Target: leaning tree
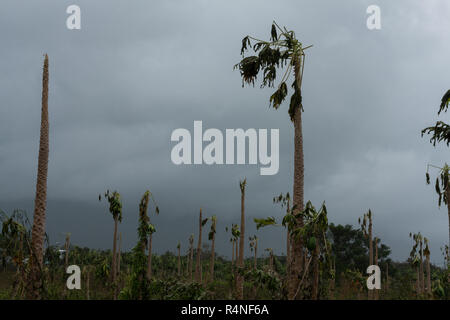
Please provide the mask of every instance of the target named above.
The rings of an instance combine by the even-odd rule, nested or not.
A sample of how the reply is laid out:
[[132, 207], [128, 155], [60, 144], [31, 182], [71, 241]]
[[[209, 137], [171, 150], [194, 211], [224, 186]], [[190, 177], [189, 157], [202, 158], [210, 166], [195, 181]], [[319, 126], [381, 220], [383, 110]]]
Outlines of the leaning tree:
[[[303, 76], [305, 57], [304, 51], [312, 46], [305, 47], [296, 37], [294, 31], [290, 31], [285, 28], [280, 28], [274, 21], [271, 30], [271, 37], [269, 41], [260, 40], [250, 36], [243, 37], [241, 53], [243, 59], [233, 67], [240, 70], [243, 84], [254, 84], [259, 73], [262, 77], [261, 87], [273, 87], [276, 79], [277, 70], [284, 67], [286, 69], [275, 92], [270, 97], [270, 105], [277, 110], [288, 95], [288, 83], [289, 77], [293, 72], [293, 80], [291, 85], [293, 92], [290, 98], [289, 115], [294, 127], [294, 170], [293, 197], [294, 211], [302, 212], [304, 204], [304, 164], [302, 122], [302, 113], [303, 109], [301, 88]], [[289, 298], [293, 299], [296, 289], [298, 285], [303, 263], [303, 242], [299, 239], [293, 243], [293, 251], [291, 277], [289, 292]], [[251, 47], [256, 55], [244, 57], [244, 53]], [[298, 225], [302, 226], [303, 222], [299, 215]], [[252, 41], [256, 43], [252, 47]]]

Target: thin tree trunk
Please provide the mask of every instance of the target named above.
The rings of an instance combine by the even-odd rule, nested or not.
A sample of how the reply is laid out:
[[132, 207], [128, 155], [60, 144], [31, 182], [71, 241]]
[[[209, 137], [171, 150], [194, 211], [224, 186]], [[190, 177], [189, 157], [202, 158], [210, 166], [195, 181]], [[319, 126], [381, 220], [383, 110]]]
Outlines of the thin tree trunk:
[[87, 275], [86, 284], [87, 296], [87, 300], [90, 300], [90, 280], [89, 276], [90, 278], [89, 273], [90, 273], [89, 271], [91, 270], [87, 269]]
[[[450, 251], [450, 183], [449, 181], [449, 185], [446, 189], [447, 197], [448, 200], [449, 198], [447, 205], [448, 212], [449, 234], [449, 238], [448, 247]], [[450, 274], [449, 276], [449, 282], [450, 280]], [[450, 263], [449, 261], [448, 263]]]
[[[374, 263], [377, 267], [378, 265], [378, 238], [375, 237], [375, 261]], [[377, 289], [375, 289], [375, 300], [378, 300], [379, 298], [379, 290]]]
[[254, 269], [257, 270], [257, 255], [258, 241], [256, 237], [255, 242], [255, 246], [254, 250], [255, 248], [254, 259]]
[[273, 254], [274, 253], [270, 252], [269, 259], [269, 270], [272, 271], [273, 271]]
[[43, 248], [45, 231], [47, 180], [49, 148], [49, 132], [48, 109], [48, 92], [49, 74], [48, 67], [49, 65], [47, 53], [45, 56], [43, 69], [41, 122], [40, 133], [40, 141], [38, 161], [38, 167], [36, 187], [36, 195], [35, 199], [34, 216], [32, 231], [32, 240], [30, 260], [30, 270], [28, 282], [27, 299], [41, 299], [42, 282]]
[[420, 288], [419, 289], [421, 294], [424, 293], [424, 277], [423, 258], [423, 242], [421, 238], [419, 247], [420, 251], [420, 263], [419, 267], [420, 277], [419, 284]]
[[[372, 229], [372, 217], [370, 214], [369, 219], [369, 265], [373, 265], [373, 248]], [[373, 298], [373, 290], [368, 290], [368, 300], [372, 300]]]
[[312, 296], [312, 300], [316, 300], [318, 299], [319, 285], [319, 258], [320, 250], [319, 245], [317, 242], [313, 252], [313, 275]]
[[189, 262], [189, 277], [192, 282], [193, 278], [193, 239], [190, 243]]
[[232, 244], [232, 269], [234, 269], [234, 265], [235, 249], [235, 242], [233, 239]]
[[431, 273], [430, 260], [430, 256], [428, 253], [426, 256], [426, 263], [427, 281], [427, 290], [426, 290], [428, 297], [431, 297], [432, 293], [431, 286]]
[[[211, 282], [214, 281], [214, 274], [215, 256], [215, 232], [214, 232], [212, 236], [211, 253], [210, 271], [210, 280]], [[214, 228], [215, 231], [215, 227], [216, 222], [217, 221], [213, 220]]]
[[389, 289], [389, 265], [390, 264], [386, 263], [386, 285], [385, 283], [386, 293], [387, 293]]
[[117, 275], [119, 279], [120, 277], [121, 262], [121, 258], [122, 240], [122, 235], [123, 234], [119, 233], [119, 246], [117, 258]]
[[70, 235], [68, 234], [66, 235], [65, 248], [65, 271], [67, 270], [68, 266], [69, 251], [70, 245]]
[[[294, 169], [293, 200], [293, 204], [296, 208], [294, 214], [296, 214], [303, 211], [304, 207], [304, 159], [303, 146], [302, 123], [302, 104], [301, 104], [295, 108], [294, 117], [294, 129], [295, 133], [294, 140]], [[300, 236], [292, 245], [292, 255], [291, 259], [292, 263], [291, 268], [291, 277], [289, 291], [289, 299], [293, 299], [300, 296], [297, 293], [297, 289], [299, 285], [303, 267], [303, 242]], [[294, 72], [299, 92], [301, 92], [301, 72], [300, 68], [301, 66], [300, 59], [298, 57], [294, 64]], [[303, 227], [303, 220], [300, 216], [297, 221], [297, 227]]]
[[150, 234], [149, 237], [149, 241], [148, 258], [147, 273], [147, 277], [149, 281], [152, 277], [152, 234]]
[[201, 258], [201, 253], [202, 233], [202, 210], [200, 207], [199, 220], [199, 235], [197, 249], [196, 265], [195, 276], [195, 280], [200, 283], [201, 283], [201, 264], [200, 266]]
[[242, 272], [244, 267], [244, 249], [245, 243], [244, 245], [245, 229], [245, 187], [246, 179], [241, 184], [241, 223], [240, 230], [239, 253], [238, 268], [239, 270], [237, 276], [237, 299], [242, 301], [243, 297], [243, 289], [244, 281], [243, 277], [240, 272]]
[[420, 293], [420, 271], [419, 267], [415, 268], [417, 269], [417, 274], [416, 287], [417, 297], [419, 297]]
[[116, 287], [117, 285], [116, 280], [117, 275], [116, 271], [117, 265], [117, 239], [118, 221], [118, 217], [114, 217], [114, 234], [113, 245], [112, 264], [112, 274], [111, 272], [112, 277], [112, 281], [114, 289], [114, 300], [117, 300], [117, 291]]
[[179, 245], [178, 247], [178, 277], [182, 276], [181, 275], [181, 249]]
[[[290, 278], [291, 279], [290, 273], [291, 261], [291, 244], [290, 229], [288, 225], [287, 229], [286, 242], [286, 280], [288, 283]], [[290, 199], [288, 199], [287, 204], [287, 211], [289, 214], [290, 210]]]

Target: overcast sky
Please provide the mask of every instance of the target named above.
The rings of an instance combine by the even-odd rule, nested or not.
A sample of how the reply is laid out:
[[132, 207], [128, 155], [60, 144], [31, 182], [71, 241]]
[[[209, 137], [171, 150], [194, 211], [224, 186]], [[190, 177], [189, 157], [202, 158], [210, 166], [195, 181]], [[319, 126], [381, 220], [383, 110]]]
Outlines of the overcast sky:
[[[48, 53], [50, 61], [50, 149], [48, 183], [47, 229], [52, 243], [64, 241], [64, 232], [71, 232], [73, 244], [101, 248], [112, 248], [113, 220], [104, 201], [98, 203], [98, 195], [107, 189], [120, 191], [123, 199], [123, 221], [120, 226], [126, 250], [135, 246], [139, 199], [147, 188], [151, 190], [161, 210], [160, 216], [152, 218], [158, 231], [153, 240], [156, 252], [175, 251], [179, 239], [185, 251], [190, 233], [197, 233], [198, 211], [201, 206], [205, 216], [218, 216], [218, 251], [222, 256], [232, 252], [224, 226], [239, 222], [240, 210], [239, 180], [247, 176], [246, 210], [248, 237], [256, 233], [252, 217], [282, 216], [282, 209], [272, 204], [273, 196], [293, 189], [293, 127], [285, 104], [277, 111], [267, 108], [272, 89], [242, 88], [239, 72], [231, 67], [240, 60], [241, 39], [248, 34], [265, 39], [269, 39], [272, 20], [293, 30], [302, 43], [315, 45], [307, 53], [303, 85], [303, 122], [305, 165], [305, 199], [318, 206], [325, 200], [331, 222], [357, 226], [357, 219], [371, 207], [374, 215], [374, 234], [392, 248], [392, 257], [397, 260], [407, 259], [412, 244], [408, 232], [420, 232], [431, 240], [432, 262], [443, 263], [440, 247], [448, 240], [448, 220], [446, 208], [438, 208], [434, 187], [424, 184], [427, 163], [441, 165], [448, 160], [449, 150], [445, 145], [434, 148], [420, 133], [421, 129], [435, 122], [441, 97], [450, 86], [450, 40], [450, 5], [449, 1], [419, 0], [389, 1], [298, 1], [209, 1], [205, 0], [111, 1], [33, 1], [3, 0], [0, 12], [0, 208], [9, 213], [15, 208], [25, 209], [32, 216], [35, 190], [39, 136], [43, 54]], [[176, 166], [170, 161], [171, 132], [178, 127], [193, 130], [193, 120], [203, 120], [203, 128], [280, 128], [280, 170], [276, 176], [260, 176], [258, 165], [210, 166]], [[260, 248], [272, 247], [277, 254], [285, 253], [285, 231], [279, 226], [256, 232], [260, 238]], [[66, 25], [66, 7], [75, 3], [81, 7], [81, 30], [67, 30]], [[381, 30], [368, 30], [366, 9], [372, 3], [381, 7]], [[449, 115], [439, 117], [449, 122]]]

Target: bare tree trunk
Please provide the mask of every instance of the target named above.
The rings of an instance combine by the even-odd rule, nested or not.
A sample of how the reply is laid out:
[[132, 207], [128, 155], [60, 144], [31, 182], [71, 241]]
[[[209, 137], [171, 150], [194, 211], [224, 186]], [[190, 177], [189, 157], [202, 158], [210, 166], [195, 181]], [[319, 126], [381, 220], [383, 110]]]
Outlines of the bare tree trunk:
[[[294, 129], [295, 133], [294, 142], [295, 147], [294, 152], [294, 169], [293, 204], [296, 208], [294, 214], [296, 214], [303, 211], [304, 207], [304, 159], [303, 146], [302, 123], [302, 103], [296, 107], [294, 114]], [[300, 236], [292, 245], [292, 254], [291, 277], [289, 291], [289, 299], [293, 299], [300, 296], [296, 292], [299, 285], [303, 267], [303, 242]], [[301, 78], [300, 61], [299, 58], [294, 62], [294, 73], [299, 92], [301, 92]], [[303, 219], [298, 217], [297, 224], [298, 227], [303, 227]]]
[[[373, 248], [372, 229], [372, 217], [370, 214], [369, 219], [369, 265], [373, 265]], [[368, 300], [372, 300], [373, 298], [373, 290], [368, 290]]]
[[123, 234], [119, 233], [119, 247], [117, 259], [117, 275], [119, 279], [120, 277], [121, 261], [121, 257], [122, 241], [122, 235]]
[[[209, 279], [211, 282], [214, 281], [214, 274], [215, 256], [215, 232], [214, 232], [212, 236], [211, 254], [210, 271], [210, 279]], [[213, 220], [214, 228], [215, 231], [215, 227], [216, 222], [217, 221]]]
[[28, 282], [27, 299], [41, 299], [42, 283], [43, 249], [45, 231], [47, 182], [48, 167], [49, 145], [49, 132], [48, 109], [48, 92], [49, 74], [48, 67], [49, 65], [47, 53], [45, 56], [43, 69], [41, 122], [40, 133], [40, 143], [38, 161], [38, 166], [35, 203], [34, 212], [34, 217], [32, 231], [32, 239], [30, 259], [30, 270]]
[[[291, 263], [291, 242], [290, 229], [288, 225], [287, 229], [286, 242], [286, 280], [288, 283], [290, 278], [291, 279], [290, 271]], [[287, 211], [289, 214], [290, 210], [290, 199], [288, 199], [287, 204]]]
[[235, 242], [233, 239], [232, 244], [232, 269], [234, 269], [234, 264], [235, 248]]
[[415, 268], [417, 269], [417, 278], [416, 285], [417, 297], [421, 296], [420, 295], [420, 271], [419, 267]]
[[[379, 238], [375, 237], [375, 262], [374, 262], [377, 267], [378, 265], [378, 239]], [[379, 290], [377, 289], [375, 289], [375, 300], [379, 300]]]
[[[448, 247], [450, 251], [450, 186], [446, 188], [447, 198], [448, 199], [449, 199], [448, 203], [447, 204], [448, 214], [449, 230], [449, 238]], [[450, 278], [449, 276], [449, 280], [450, 282]], [[450, 182], [449, 183], [450, 185]]]
[[258, 241], [256, 237], [255, 242], [255, 246], [254, 250], [255, 248], [254, 259], [254, 269], [257, 270], [257, 255]]
[[189, 277], [192, 282], [193, 278], [193, 237], [191, 242], [190, 240], [190, 248], [189, 257], [190, 255], [189, 262]]
[[113, 245], [112, 264], [112, 281], [114, 289], [114, 300], [117, 300], [117, 282], [116, 284], [117, 274], [116, 272], [117, 268], [117, 239], [118, 221], [118, 217], [114, 217], [114, 236]]
[[181, 275], [181, 249], [179, 245], [178, 247], [178, 277], [182, 276]]
[[65, 271], [67, 270], [68, 266], [69, 251], [70, 245], [70, 234], [68, 234], [66, 235], [65, 246]]
[[87, 267], [87, 274], [86, 283], [86, 287], [87, 293], [86, 291], [87, 296], [87, 300], [90, 300], [90, 277], [89, 273], [90, 275], [90, 271]]
[[269, 270], [273, 272], [274, 271], [273, 262], [273, 254], [274, 253], [270, 252], [269, 259]]
[[201, 259], [201, 255], [202, 231], [202, 210], [200, 207], [199, 220], [199, 235], [197, 248], [196, 267], [195, 274], [195, 278], [197, 282], [201, 283], [201, 271], [202, 273], [201, 267], [201, 263], [200, 265]]
[[313, 274], [312, 295], [312, 300], [316, 300], [318, 299], [319, 285], [319, 257], [320, 251], [318, 242], [317, 242], [313, 252]]
[[149, 237], [149, 241], [148, 258], [147, 273], [147, 277], [149, 281], [152, 277], [152, 234], [150, 234]]
[[240, 183], [241, 193], [241, 220], [240, 231], [239, 252], [238, 269], [236, 287], [237, 285], [237, 299], [242, 301], [243, 297], [243, 291], [244, 279], [242, 273], [244, 266], [244, 249], [245, 243], [244, 245], [245, 229], [245, 187], [246, 181], [244, 178], [244, 181]]
[[426, 256], [426, 263], [427, 281], [427, 290], [426, 290], [428, 297], [430, 297], [432, 296], [431, 283], [431, 273], [430, 260], [430, 256], [428, 253]]
[[420, 275], [420, 281], [419, 285], [420, 287], [420, 293], [424, 293], [424, 276], [423, 259], [423, 242], [421, 238], [419, 247], [420, 251], [420, 263], [419, 267]]
[[389, 265], [390, 264], [386, 263], [386, 282], [385, 286], [386, 290], [385, 288], [386, 293], [388, 292], [389, 288]]

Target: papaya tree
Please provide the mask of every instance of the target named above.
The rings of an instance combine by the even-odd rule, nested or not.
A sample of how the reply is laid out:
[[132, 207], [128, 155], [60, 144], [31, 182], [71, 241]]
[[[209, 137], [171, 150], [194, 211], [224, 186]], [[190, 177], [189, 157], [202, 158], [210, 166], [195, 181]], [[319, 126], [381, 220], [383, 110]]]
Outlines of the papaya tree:
[[208, 219], [209, 218], [202, 219], [202, 210], [200, 207], [199, 220], [199, 235], [197, 247], [196, 258], [195, 279], [198, 283], [202, 283], [202, 268], [201, 263], [202, 243], [202, 227], [207, 223]]
[[[373, 222], [372, 218], [373, 218], [371, 210], [369, 208], [369, 211], [361, 217], [363, 218], [358, 218], [358, 222], [360, 225], [366, 239], [368, 239], [369, 245], [369, 265], [373, 265], [373, 237], [372, 239], [373, 231]], [[369, 300], [373, 299], [373, 295], [372, 290], [368, 290], [368, 298]]]
[[414, 241], [412, 249], [410, 253], [410, 262], [412, 266], [416, 269], [417, 276], [416, 285], [417, 295], [420, 296], [423, 292], [423, 238], [420, 232], [416, 234], [410, 233], [410, 237]]
[[189, 243], [188, 262], [188, 274], [190, 281], [192, 281], [193, 275], [193, 254], [194, 250], [193, 248], [194, 238], [194, 234], [191, 234], [189, 238]]
[[[286, 272], [287, 278], [286, 276], [286, 281], [289, 281], [290, 277], [291, 257], [292, 246], [291, 245], [291, 238], [290, 234], [291, 230], [289, 230], [289, 226], [287, 223], [286, 227], [287, 231], [286, 238]], [[273, 202], [276, 203], [280, 203], [281, 207], [286, 207], [286, 213], [290, 213], [291, 209], [291, 201], [289, 192], [287, 192], [285, 196], [282, 192], [279, 196], [273, 198]]]
[[273, 249], [271, 248], [266, 248], [265, 251], [267, 251], [269, 254], [269, 270], [270, 272], [274, 272], [274, 260]]
[[426, 180], [427, 184], [430, 184], [430, 180], [429, 169], [434, 168], [439, 170], [439, 174], [436, 178], [435, 186], [435, 190], [438, 195], [438, 206], [441, 206], [442, 202], [446, 204], [449, 222], [449, 246], [450, 244], [450, 202], [448, 201], [450, 198], [450, 189], [449, 180], [450, 168], [446, 162], [442, 168], [434, 165], [429, 164], [427, 165]]
[[210, 275], [210, 279], [209, 279], [211, 282], [214, 281], [214, 275], [215, 255], [215, 244], [216, 226], [217, 218], [214, 214], [211, 218], [211, 228], [208, 237], [211, 242], [211, 246]]
[[40, 299], [44, 287], [42, 271], [43, 267], [44, 242], [45, 234], [46, 211], [47, 189], [48, 162], [49, 154], [49, 128], [48, 105], [49, 68], [49, 62], [48, 55], [45, 54], [43, 70], [42, 89], [42, 100], [41, 117], [40, 136], [36, 190], [34, 209], [34, 215], [32, 231], [32, 248], [30, 258], [30, 270], [28, 277], [26, 294], [28, 299]]
[[[117, 273], [116, 271], [117, 267], [116, 261], [117, 255], [117, 239], [118, 225], [122, 220], [122, 204], [120, 194], [116, 191], [110, 193], [108, 189], [104, 195], [107, 200], [109, 204], [109, 210], [114, 220], [114, 224], [113, 247], [112, 257], [111, 272], [111, 277], [113, 286], [115, 289], [117, 285], [116, 281]], [[114, 299], [117, 299], [117, 291], [118, 290], [114, 289]], [[101, 201], [101, 195], [99, 195], [99, 201]]]
[[301, 237], [303, 238], [303, 242], [306, 243], [308, 251], [311, 252], [312, 269], [311, 294], [311, 299], [316, 300], [319, 298], [319, 290], [320, 266], [323, 265], [323, 276], [327, 272], [331, 274], [332, 263], [331, 262], [331, 245], [326, 238], [326, 234], [328, 230], [328, 215], [325, 203], [323, 203], [319, 210], [316, 210], [310, 201], [308, 201], [302, 213], [304, 224], [301, 228], [294, 229], [293, 236], [294, 238]]
[[147, 300], [150, 296], [150, 279], [148, 276], [148, 264], [146, 254], [146, 250], [149, 246], [149, 236], [154, 230], [154, 226], [150, 224], [150, 220], [148, 214], [148, 207], [150, 195], [150, 191], [146, 191], [142, 197], [139, 206], [138, 237], [138, 242], [132, 251], [132, 255], [131, 272], [128, 285], [122, 294], [127, 298], [137, 300]]
[[424, 238], [424, 243], [425, 247], [423, 251], [426, 261], [426, 272], [427, 276], [426, 287], [426, 294], [429, 296], [427, 297], [431, 297], [432, 293], [431, 284], [431, 274], [430, 255], [429, 241], [425, 236]]
[[14, 290], [13, 297], [23, 298], [25, 293], [26, 275], [26, 269], [25, 258], [31, 250], [31, 233], [28, 228], [29, 222], [25, 212], [16, 209], [9, 217], [5, 212], [0, 212], [0, 221], [2, 225], [1, 234], [4, 240], [3, 253], [5, 257], [10, 257], [16, 268], [16, 272], [14, 278]]
[[[148, 230], [149, 233], [148, 238], [149, 236], [148, 245], [148, 252], [147, 271], [147, 278], [150, 280], [152, 277], [152, 249], [153, 235], [156, 231], [156, 230], [155, 226], [151, 223], [150, 218], [150, 216], [148, 221], [149, 225]], [[151, 199], [154, 206], [154, 214], [157, 215], [160, 213], [159, 208], [157, 205], [152, 193], [151, 193], [148, 189], [144, 195], [145, 196], [147, 200], [145, 210], [147, 210], [148, 204], [148, 199]]]
[[[312, 46], [304, 46], [296, 37], [294, 31], [280, 28], [274, 21], [271, 30], [271, 36], [269, 42], [249, 36], [243, 37], [241, 50], [242, 60], [233, 67], [239, 69], [242, 79], [242, 84], [254, 84], [259, 73], [262, 77], [261, 87], [274, 87], [278, 69], [285, 67], [285, 71], [275, 91], [270, 97], [269, 101], [274, 110], [279, 108], [288, 95], [288, 81], [291, 74], [293, 74], [292, 88], [293, 92], [290, 98], [290, 105], [288, 111], [290, 119], [294, 126], [294, 159], [293, 202], [296, 212], [302, 212], [304, 203], [304, 166], [302, 120], [302, 114], [303, 108], [301, 91], [305, 59], [305, 50]], [[300, 240], [293, 243], [292, 271], [290, 285], [289, 296], [292, 300], [298, 286], [302, 269], [303, 249], [303, 244]], [[256, 54], [245, 57], [245, 52], [251, 48]], [[302, 226], [302, 220], [297, 221]]]
[[258, 241], [258, 237], [255, 235], [251, 236], [253, 237], [249, 237], [249, 241], [250, 249], [253, 253], [254, 251], [254, 265], [253, 269], [256, 270], [257, 268], [257, 259]]

